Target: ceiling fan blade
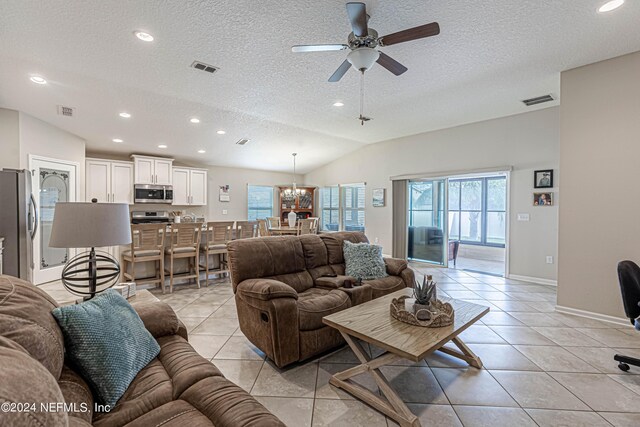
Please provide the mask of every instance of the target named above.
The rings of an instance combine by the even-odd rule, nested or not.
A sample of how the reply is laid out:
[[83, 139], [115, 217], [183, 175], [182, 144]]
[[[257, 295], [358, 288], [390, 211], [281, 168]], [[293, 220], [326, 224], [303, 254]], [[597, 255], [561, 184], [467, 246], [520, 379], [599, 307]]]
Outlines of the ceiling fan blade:
[[432, 23], [412, 28], [387, 35], [379, 38], [380, 45], [384, 46], [388, 46], [427, 37], [438, 35], [440, 32], [439, 24], [435, 22]]
[[331, 82], [338, 82], [350, 68], [352, 66], [351, 65], [348, 60], [345, 60], [329, 79], [328, 81]]
[[347, 11], [354, 35], [358, 37], [364, 37], [368, 35], [367, 23], [366, 4], [359, 2], [350, 2], [346, 4]]
[[402, 74], [408, 70], [405, 66], [400, 63], [382, 52], [381, 51], [377, 62], [379, 64], [395, 75], [398, 76]]
[[319, 45], [296, 45], [292, 47], [292, 52], [296, 53], [309, 52], [334, 51], [338, 51], [347, 49], [349, 45], [341, 44], [321, 44]]

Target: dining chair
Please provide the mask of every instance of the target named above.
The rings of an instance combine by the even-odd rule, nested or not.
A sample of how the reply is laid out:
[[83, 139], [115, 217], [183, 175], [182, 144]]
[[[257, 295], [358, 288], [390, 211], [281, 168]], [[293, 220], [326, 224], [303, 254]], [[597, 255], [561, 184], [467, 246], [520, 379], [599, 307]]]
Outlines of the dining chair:
[[307, 219], [314, 220], [313, 229], [313, 234], [317, 234], [319, 229], [319, 222], [320, 218], [318, 217], [310, 217]]
[[270, 236], [270, 233], [268, 228], [268, 224], [266, 219], [259, 219], [258, 222], [258, 226], [259, 236], [261, 237], [265, 237]]
[[301, 235], [314, 234], [314, 225], [315, 221], [313, 219], [309, 218], [307, 219], [303, 219], [298, 221], [298, 235]]
[[208, 286], [210, 270], [210, 255], [217, 255], [218, 259], [218, 269], [213, 270], [214, 274], [223, 274], [229, 272], [226, 256], [227, 252], [227, 242], [231, 241], [234, 221], [220, 221], [218, 222], [208, 222], [202, 232], [202, 236], [200, 246], [200, 253], [204, 255], [204, 264], [200, 264], [200, 269], [205, 269], [205, 286]]
[[[165, 294], [164, 255], [164, 244], [166, 232], [166, 224], [131, 224], [131, 231], [132, 241], [130, 245], [130, 250], [123, 251], [121, 256], [123, 275], [125, 281], [133, 281], [139, 284], [157, 283], [162, 289], [162, 293]], [[144, 263], [153, 261], [155, 270], [155, 276], [146, 278], [136, 278], [135, 270], [136, 264]], [[127, 267], [131, 267], [129, 273]]]
[[[200, 288], [199, 271], [199, 248], [201, 233], [202, 223], [184, 223], [170, 225], [170, 246], [165, 249], [165, 254], [170, 257], [170, 267], [168, 272], [170, 276], [170, 293], [173, 293], [173, 288], [174, 278], [185, 279], [195, 278], [198, 288]], [[177, 259], [188, 259], [188, 272], [174, 275], [174, 261]]]
[[268, 228], [277, 228], [281, 227], [281, 219], [278, 217], [269, 217], [268, 216], [267, 221]]
[[241, 239], [252, 238], [256, 236], [257, 230], [256, 231], [257, 225], [257, 221], [236, 221], [236, 228], [235, 239]]

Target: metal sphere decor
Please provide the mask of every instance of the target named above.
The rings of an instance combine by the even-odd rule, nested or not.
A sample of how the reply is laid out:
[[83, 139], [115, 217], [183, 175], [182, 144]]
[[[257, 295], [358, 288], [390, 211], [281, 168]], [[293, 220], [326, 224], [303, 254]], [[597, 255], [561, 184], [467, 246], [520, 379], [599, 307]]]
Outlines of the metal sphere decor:
[[88, 299], [112, 287], [117, 283], [120, 276], [120, 268], [119, 264], [115, 258], [106, 252], [100, 251], [96, 252], [93, 248], [89, 251], [83, 252], [75, 256], [67, 263], [62, 272], [62, 283], [67, 290], [75, 295], [82, 296]]

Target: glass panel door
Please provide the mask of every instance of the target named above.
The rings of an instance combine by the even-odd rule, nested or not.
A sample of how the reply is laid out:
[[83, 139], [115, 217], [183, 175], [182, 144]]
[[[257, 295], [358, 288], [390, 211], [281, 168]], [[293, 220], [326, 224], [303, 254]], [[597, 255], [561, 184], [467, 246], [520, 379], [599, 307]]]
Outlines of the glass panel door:
[[447, 244], [447, 208], [446, 204], [447, 198], [447, 187], [445, 178], [436, 180], [409, 181], [408, 186], [409, 219], [408, 242], [408, 259], [427, 262], [445, 266], [447, 262], [446, 250]]
[[49, 246], [49, 240], [51, 233], [56, 202], [76, 202], [76, 166], [51, 160], [32, 159], [30, 163], [33, 176], [33, 184], [32, 189], [39, 213], [39, 223], [34, 241], [34, 283], [38, 284], [57, 280], [61, 277], [62, 269], [73, 254], [66, 248], [53, 248]]

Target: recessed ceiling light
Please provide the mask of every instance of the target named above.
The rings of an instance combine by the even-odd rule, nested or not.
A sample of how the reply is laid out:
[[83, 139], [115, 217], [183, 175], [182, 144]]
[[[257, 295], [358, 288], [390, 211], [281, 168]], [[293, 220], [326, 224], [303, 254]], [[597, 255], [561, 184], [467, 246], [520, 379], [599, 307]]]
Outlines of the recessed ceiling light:
[[119, 116], [123, 118], [130, 118], [131, 116], [131, 114], [126, 112], [123, 112], [119, 113]]
[[206, 153], [206, 150], [200, 149], [202, 150], [198, 150], [198, 153], [202, 154]]
[[34, 76], [30, 77], [30, 79], [31, 81], [37, 84], [43, 85], [47, 83], [47, 82], [43, 77], [37, 76]]
[[344, 103], [342, 102], [338, 102], [340, 101], [336, 102], [332, 105], [336, 107], [340, 107], [344, 106]]
[[200, 119], [194, 117], [190, 119], [190, 122], [195, 124], [200, 123]]
[[119, 138], [115, 138], [111, 140], [115, 143], [123, 143], [123, 140]]
[[620, 7], [624, 4], [624, 0], [611, 0], [601, 6], [598, 10], [598, 12], [603, 13], [609, 12], [614, 10]]
[[219, 130], [218, 129], [217, 134], [222, 135], [226, 134], [226, 131], [222, 130]]
[[163, 144], [161, 144], [157, 146], [159, 147], [157, 148], [166, 149], [167, 147], [167, 145]]
[[134, 33], [137, 38], [145, 42], [150, 42], [154, 40], [154, 37], [150, 34], [146, 32], [140, 31], [135, 31]]

